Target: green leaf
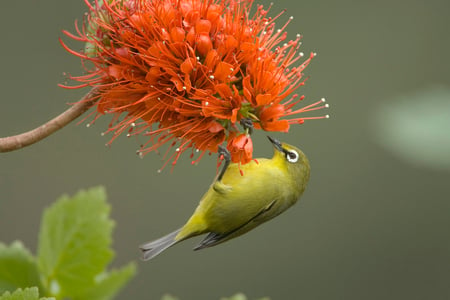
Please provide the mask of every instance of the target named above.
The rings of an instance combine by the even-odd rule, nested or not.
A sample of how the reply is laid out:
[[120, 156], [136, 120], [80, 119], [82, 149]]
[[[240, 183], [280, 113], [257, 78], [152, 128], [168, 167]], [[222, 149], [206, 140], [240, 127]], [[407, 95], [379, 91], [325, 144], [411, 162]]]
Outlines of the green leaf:
[[12, 293], [8, 292], [3, 293], [0, 297], [0, 300], [37, 300], [39, 299], [39, 295], [38, 288], [34, 287], [32, 288], [27, 288], [23, 290], [19, 288]]
[[177, 298], [171, 295], [167, 294], [166, 294], [160, 299], [163, 300], [179, 300], [179, 298]]
[[19, 288], [23, 288], [33, 286], [38, 286], [42, 291], [42, 286], [39, 277], [39, 275], [35, 259], [29, 251], [23, 246], [21, 242], [17, 241], [12, 243], [9, 247], [1, 243], [0, 244], [0, 293], [7, 291], [13, 291]]
[[247, 300], [247, 298], [244, 294], [240, 293], [236, 294], [231, 297], [227, 298], [221, 298], [221, 300]]
[[110, 207], [106, 202], [105, 191], [101, 186], [84, 191], [80, 191], [73, 197], [63, 196], [52, 206], [45, 210], [40, 229], [38, 251], [38, 263], [45, 285], [48, 289], [50, 294], [58, 298], [78, 298], [96, 285], [95, 277], [103, 272], [106, 266], [112, 259], [113, 253], [110, 247], [112, 240], [111, 236], [114, 223], [109, 219]]
[[[242, 293], [238, 293], [228, 298], [221, 298], [221, 300], [247, 300], [248, 298]], [[266, 297], [262, 298], [258, 299], [260, 300], [270, 300], [270, 298]]]
[[0, 300], [40, 300], [55, 300], [55, 298], [39, 298], [39, 291], [37, 287], [33, 287], [29, 288], [21, 289], [20, 288], [16, 290], [11, 294], [10, 292], [6, 292], [4, 293], [0, 296]]
[[80, 299], [99, 300], [103, 300], [112, 299], [115, 294], [135, 275], [136, 271], [136, 266], [133, 262], [118, 270], [113, 270], [105, 274], [102, 274], [97, 277], [97, 283], [95, 287], [85, 293]]
[[412, 165], [440, 170], [450, 170], [450, 140], [449, 136], [450, 120], [449, 114], [450, 110], [450, 88], [446, 86], [435, 86], [418, 90], [414, 92], [394, 97], [385, 101], [377, 101], [378, 105], [372, 112], [372, 129], [374, 141], [400, 159]]

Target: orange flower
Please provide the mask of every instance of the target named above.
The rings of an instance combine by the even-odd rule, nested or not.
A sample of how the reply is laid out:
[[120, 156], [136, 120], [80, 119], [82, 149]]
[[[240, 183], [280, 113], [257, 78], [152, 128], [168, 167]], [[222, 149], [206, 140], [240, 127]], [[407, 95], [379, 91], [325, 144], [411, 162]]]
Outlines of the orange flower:
[[206, 152], [217, 152], [219, 145], [226, 141], [234, 162], [248, 163], [252, 156], [252, 145], [250, 136], [238, 124], [243, 119], [251, 119], [256, 129], [287, 132], [291, 123], [301, 123], [307, 119], [326, 117], [286, 117], [325, 107], [321, 101], [296, 110], [291, 109], [304, 97], [285, 99], [304, 82], [303, 71], [315, 55], [311, 54], [306, 60], [296, 66], [302, 55], [298, 55], [300, 36], [285, 43], [287, 34], [284, 30], [292, 18], [279, 29], [275, 29], [275, 21], [281, 14], [273, 18], [267, 16], [269, 11], [258, 5], [255, 14], [251, 15], [253, 1], [225, 0], [96, 0], [93, 5], [85, 0], [90, 10], [81, 28], [76, 25], [77, 35], [64, 31], [67, 36], [87, 44], [83, 52], [76, 52], [61, 42], [65, 49], [83, 60], [87, 74], [70, 78], [80, 83], [75, 88], [89, 86], [99, 89], [95, 121], [100, 115], [112, 114], [113, 118], [107, 131], [114, 133], [110, 143], [124, 131], [129, 136], [142, 134], [150, 137], [137, 153], [142, 155], [156, 150], [165, 144], [169, 145], [167, 160], [175, 164], [181, 154], [190, 148], [194, 158], [194, 149], [201, 153], [195, 162]]
[[228, 147], [227, 148], [231, 155], [232, 162], [246, 164], [252, 160], [253, 144], [251, 139], [248, 134], [240, 134], [229, 139]]

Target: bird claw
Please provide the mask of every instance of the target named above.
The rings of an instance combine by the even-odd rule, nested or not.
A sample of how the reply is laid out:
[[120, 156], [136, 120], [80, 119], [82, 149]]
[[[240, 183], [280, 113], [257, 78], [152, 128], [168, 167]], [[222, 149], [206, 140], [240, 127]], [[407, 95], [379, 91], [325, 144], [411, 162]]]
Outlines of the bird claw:
[[225, 146], [219, 144], [218, 149], [219, 158], [224, 160], [226, 161], [230, 161], [231, 159], [231, 155], [229, 151]]
[[254, 127], [253, 122], [250, 118], [244, 118], [240, 120], [241, 127], [242, 126], [247, 132], [247, 133], [251, 135], [253, 132]]
[[223, 176], [225, 173], [231, 161], [231, 155], [227, 148], [225, 146], [221, 145], [220, 144], [218, 150], [219, 158], [224, 160], [224, 164], [217, 177], [216, 181], [221, 181]]

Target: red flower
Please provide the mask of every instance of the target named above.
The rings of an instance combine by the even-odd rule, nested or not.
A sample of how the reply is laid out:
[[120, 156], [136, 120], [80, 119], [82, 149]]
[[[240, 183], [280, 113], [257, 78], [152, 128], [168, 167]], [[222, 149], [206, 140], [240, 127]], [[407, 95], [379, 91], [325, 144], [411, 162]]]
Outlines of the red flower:
[[228, 147], [227, 148], [231, 155], [232, 162], [246, 164], [252, 160], [253, 144], [251, 139], [248, 134], [240, 134], [229, 139]]
[[63, 45], [69, 52], [82, 58], [88, 74], [70, 78], [81, 83], [74, 88], [88, 86], [97, 87], [99, 99], [96, 103], [97, 117], [104, 114], [113, 114], [113, 119], [107, 132], [114, 132], [111, 141], [126, 130], [129, 136], [141, 134], [151, 137], [138, 151], [141, 155], [156, 150], [165, 144], [169, 144], [170, 160], [175, 164], [180, 155], [189, 148], [201, 152], [199, 159], [206, 152], [217, 152], [219, 145], [226, 140], [234, 162], [248, 163], [252, 156], [252, 143], [247, 131], [237, 125], [243, 118], [252, 120], [256, 129], [287, 132], [291, 123], [301, 123], [310, 117], [284, 118], [289, 116], [325, 107], [321, 101], [300, 109], [292, 110], [293, 106], [304, 98], [295, 96], [285, 100], [295, 89], [304, 84], [303, 71], [313, 58], [313, 53], [299, 65], [295, 66], [302, 55], [298, 55], [300, 36], [284, 44], [287, 34], [284, 30], [291, 19], [279, 29], [275, 29], [275, 21], [281, 14], [273, 18], [267, 16], [269, 11], [258, 5], [254, 16], [249, 15], [253, 1], [223, 0], [96, 0], [94, 6], [85, 0], [91, 11], [75, 35], [65, 32], [69, 37], [86, 43], [84, 52], [76, 52]]

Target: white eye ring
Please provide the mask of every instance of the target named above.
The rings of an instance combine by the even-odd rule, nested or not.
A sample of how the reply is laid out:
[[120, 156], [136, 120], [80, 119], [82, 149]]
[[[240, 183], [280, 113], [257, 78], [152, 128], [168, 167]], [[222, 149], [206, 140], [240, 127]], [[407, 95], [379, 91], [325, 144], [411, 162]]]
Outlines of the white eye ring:
[[295, 163], [297, 162], [299, 158], [299, 154], [294, 150], [290, 150], [286, 152], [286, 159], [291, 163]]

